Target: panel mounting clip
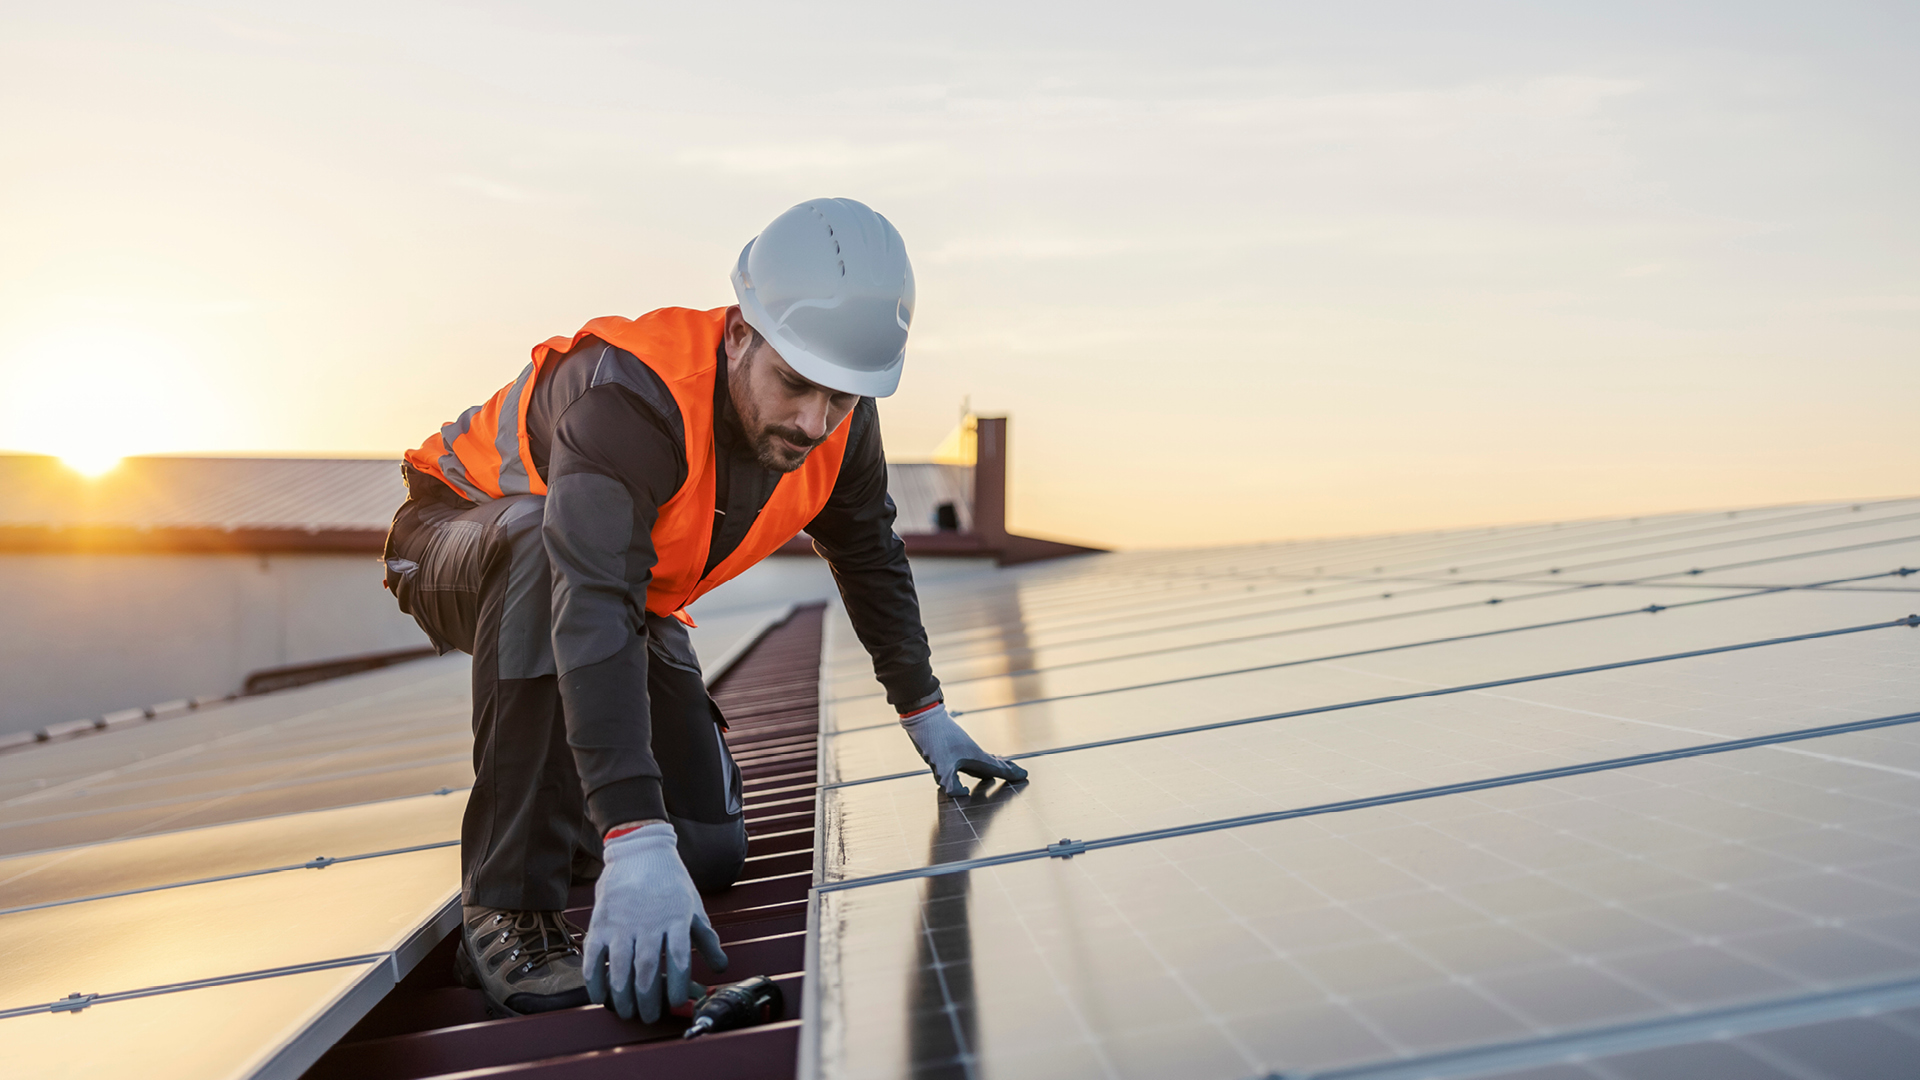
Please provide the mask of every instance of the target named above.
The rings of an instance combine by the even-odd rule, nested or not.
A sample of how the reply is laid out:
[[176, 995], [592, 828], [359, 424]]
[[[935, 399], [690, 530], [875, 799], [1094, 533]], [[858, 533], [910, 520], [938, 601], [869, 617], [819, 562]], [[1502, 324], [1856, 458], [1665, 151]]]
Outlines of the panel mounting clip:
[[80, 993], [76, 992], [50, 1005], [49, 1011], [54, 1013], [65, 1012], [77, 1012], [88, 1007], [99, 995], [91, 993]]
[[321, 856], [323, 857], [317, 857], [307, 862], [302, 864], [302, 868], [317, 869], [323, 869], [338, 861], [338, 858]]
[[1063, 838], [1057, 843], [1048, 845], [1047, 850], [1049, 857], [1065, 859], [1071, 859], [1074, 855], [1083, 853], [1088, 849], [1085, 841]]

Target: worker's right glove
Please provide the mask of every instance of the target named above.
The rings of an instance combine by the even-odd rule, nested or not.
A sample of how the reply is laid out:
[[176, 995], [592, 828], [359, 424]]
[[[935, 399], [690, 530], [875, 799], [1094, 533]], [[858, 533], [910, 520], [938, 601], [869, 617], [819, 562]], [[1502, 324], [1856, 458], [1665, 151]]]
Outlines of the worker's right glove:
[[1027, 771], [1017, 764], [986, 752], [957, 724], [943, 704], [939, 703], [914, 713], [900, 717], [900, 723], [909, 735], [923, 760], [929, 765], [939, 786], [951, 798], [964, 798], [970, 793], [967, 784], [958, 778], [957, 773], [966, 773], [975, 777], [1019, 781], [1027, 778]]
[[610, 1005], [624, 1019], [635, 1015], [652, 1024], [663, 1013], [663, 992], [667, 1008], [688, 1001], [692, 997], [691, 945], [697, 945], [714, 971], [724, 970], [728, 963], [696, 889], [678, 853], [674, 826], [661, 821], [609, 839], [604, 846], [604, 867], [596, 885], [596, 900], [585, 942], [586, 986], [592, 1002]]

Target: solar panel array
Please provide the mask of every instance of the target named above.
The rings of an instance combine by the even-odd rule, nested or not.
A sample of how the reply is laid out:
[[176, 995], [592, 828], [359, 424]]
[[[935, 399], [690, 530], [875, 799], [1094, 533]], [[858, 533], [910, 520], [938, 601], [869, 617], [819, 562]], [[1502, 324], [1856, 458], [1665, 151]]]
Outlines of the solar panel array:
[[[1539, 1080], [1878, 1076], [1920, 1058], [1920, 618], [1920, 499], [1074, 559], [953, 579], [922, 589], [939, 672], [963, 724], [1032, 771], [1026, 785], [985, 784], [961, 804], [939, 797], [872, 681], [869, 662], [840, 614], [828, 622], [819, 840], [800, 1070], [808, 1076], [1530, 1077]], [[469, 751], [466, 660], [451, 656], [0, 756], [0, 1017], [9, 1075], [294, 1076], [448, 929]], [[712, 667], [778, 612], [705, 621], [698, 646]]]
[[923, 588], [923, 604], [949, 703], [984, 745], [1022, 760], [1028, 784], [983, 784], [963, 803], [940, 798], [879, 694], [849, 625], [830, 621], [821, 855], [802, 1075], [1024, 1077], [1866, 1077], [1920, 1057], [1920, 618], [1920, 500], [1897, 500], [1066, 560]]
[[[459, 821], [472, 780], [468, 658], [455, 654], [0, 756], [0, 1071], [7, 1076], [296, 1077], [456, 925]], [[705, 619], [694, 640], [713, 678], [787, 607]]]

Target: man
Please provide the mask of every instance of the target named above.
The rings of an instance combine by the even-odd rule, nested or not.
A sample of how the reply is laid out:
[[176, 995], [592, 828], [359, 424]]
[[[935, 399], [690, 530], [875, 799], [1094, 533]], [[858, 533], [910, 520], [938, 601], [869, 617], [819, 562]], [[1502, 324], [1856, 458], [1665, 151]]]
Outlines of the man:
[[[949, 796], [967, 793], [956, 773], [1019, 781], [1025, 770], [981, 750], [944, 709], [903, 545], [896, 535], [874, 399], [896, 390], [914, 304], [913, 277], [900, 235], [886, 219], [855, 200], [821, 199], [791, 208], [745, 247], [731, 276], [739, 305], [711, 311], [663, 308], [633, 320], [609, 316], [537, 347], [521, 376], [405, 455], [409, 497], [396, 516], [385, 553], [386, 583], [443, 653], [454, 647], [473, 654], [474, 785], [463, 822], [462, 975], [499, 1010], [523, 1014], [597, 1002], [650, 1021], [688, 997], [692, 946], [718, 971], [726, 962], [698, 895], [735, 882], [747, 856], [740, 781], [685, 630], [685, 607], [806, 530], [832, 567], [849, 615], [908, 734]], [[583, 949], [563, 913], [571, 881], [591, 877], [597, 864], [596, 904]]]

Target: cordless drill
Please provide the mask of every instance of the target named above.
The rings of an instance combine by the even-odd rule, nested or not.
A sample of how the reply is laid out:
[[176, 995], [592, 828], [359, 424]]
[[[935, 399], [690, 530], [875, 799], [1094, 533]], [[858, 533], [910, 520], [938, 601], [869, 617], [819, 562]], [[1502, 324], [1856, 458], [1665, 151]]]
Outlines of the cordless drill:
[[746, 980], [713, 989], [693, 1004], [693, 1023], [683, 1034], [683, 1039], [691, 1039], [707, 1032], [722, 1031], [779, 1020], [785, 1010], [781, 988], [766, 976], [756, 976]]

